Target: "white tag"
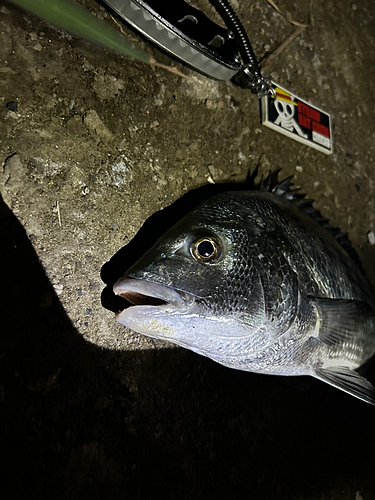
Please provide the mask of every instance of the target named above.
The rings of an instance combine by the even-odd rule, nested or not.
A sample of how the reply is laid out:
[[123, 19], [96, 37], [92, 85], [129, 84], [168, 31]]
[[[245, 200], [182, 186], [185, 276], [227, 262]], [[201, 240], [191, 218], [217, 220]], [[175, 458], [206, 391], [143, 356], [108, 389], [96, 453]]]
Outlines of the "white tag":
[[272, 85], [276, 93], [275, 96], [268, 95], [260, 98], [262, 124], [308, 146], [316, 149], [326, 154], [332, 154], [332, 144], [331, 121], [330, 115], [324, 111], [306, 102], [272, 81]]

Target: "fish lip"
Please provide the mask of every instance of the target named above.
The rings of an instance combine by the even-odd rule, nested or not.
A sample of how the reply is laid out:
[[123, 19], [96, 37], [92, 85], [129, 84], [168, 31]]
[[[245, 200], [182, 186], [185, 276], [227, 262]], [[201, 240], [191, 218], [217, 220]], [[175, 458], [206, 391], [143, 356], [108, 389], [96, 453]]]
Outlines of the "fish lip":
[[127, 297], [127, 294], [138, 294], [142, 296], [152, 298], [151, 302], [161, 300], [163, 303], [155, 305], [146, 304], [132, 304], [131, 308], [141, 307], [155, 310], [168, 309], [183, 311], [188, 309], [191, 307], [195, 300], [194, 296], [186, 292], [180, 291], [172, 287], [147, 280], [128, 277], [123, 277], [116, 282], [113, 288], [115, 294], [123, 297], [131, 302]]

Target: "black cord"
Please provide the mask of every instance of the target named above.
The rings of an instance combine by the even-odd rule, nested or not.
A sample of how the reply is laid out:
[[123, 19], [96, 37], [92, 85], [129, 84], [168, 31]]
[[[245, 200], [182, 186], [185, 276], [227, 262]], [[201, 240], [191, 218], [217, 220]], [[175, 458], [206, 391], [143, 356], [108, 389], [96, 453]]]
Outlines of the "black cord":
[[242, 24], [229, 3], [225, 0], [209, 0], [209, 1], [217, 11], [225, 23], [228, 29], [234, 33], [238, 49], [242, 58], [243, 66], [250, 65], [255, 71], [259, 71], [257, 60], [246, 32]]

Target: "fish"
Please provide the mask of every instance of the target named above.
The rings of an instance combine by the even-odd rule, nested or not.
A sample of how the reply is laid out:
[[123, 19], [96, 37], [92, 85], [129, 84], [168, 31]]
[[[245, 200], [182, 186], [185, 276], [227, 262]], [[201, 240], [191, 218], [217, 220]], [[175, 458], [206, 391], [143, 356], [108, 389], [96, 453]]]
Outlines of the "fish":
[[116, 313], [116, 321], [137, 333], [176, 344], [233, 369], [263, 374], [294, 376], [308, 375], [321, 380], [375, 406], [375, 387], [357, 370], [375, 354], [375, 297], [373, 288], [363, 275], [358, 258], [346, 235], [331, 227], [326, 219], [313, 206], [313, 201], [305, 198], [292, 186], [291, 177], [275, 183], [271, 172], [266, 179], [262, 179], [256, 189], [221, 192], [201, 203], [172, 227], [114, 284], [113, 291], [132, 305]]

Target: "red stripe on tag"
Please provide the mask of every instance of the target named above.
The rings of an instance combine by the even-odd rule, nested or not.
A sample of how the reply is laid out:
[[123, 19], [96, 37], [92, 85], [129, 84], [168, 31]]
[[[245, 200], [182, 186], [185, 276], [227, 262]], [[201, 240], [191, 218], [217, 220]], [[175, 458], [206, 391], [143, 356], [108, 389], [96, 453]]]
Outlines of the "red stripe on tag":
[[276, 98], [284, 99], [285, 100], [292, 101], [292, 99], [288, 96], [284, 94], [278, 93], [276, 91]]
[[312, 121], [312, 130], [328, 138], [330, 137], [330, 132], [329, 128], [321, 124], [316, 122], [317, 121]]

